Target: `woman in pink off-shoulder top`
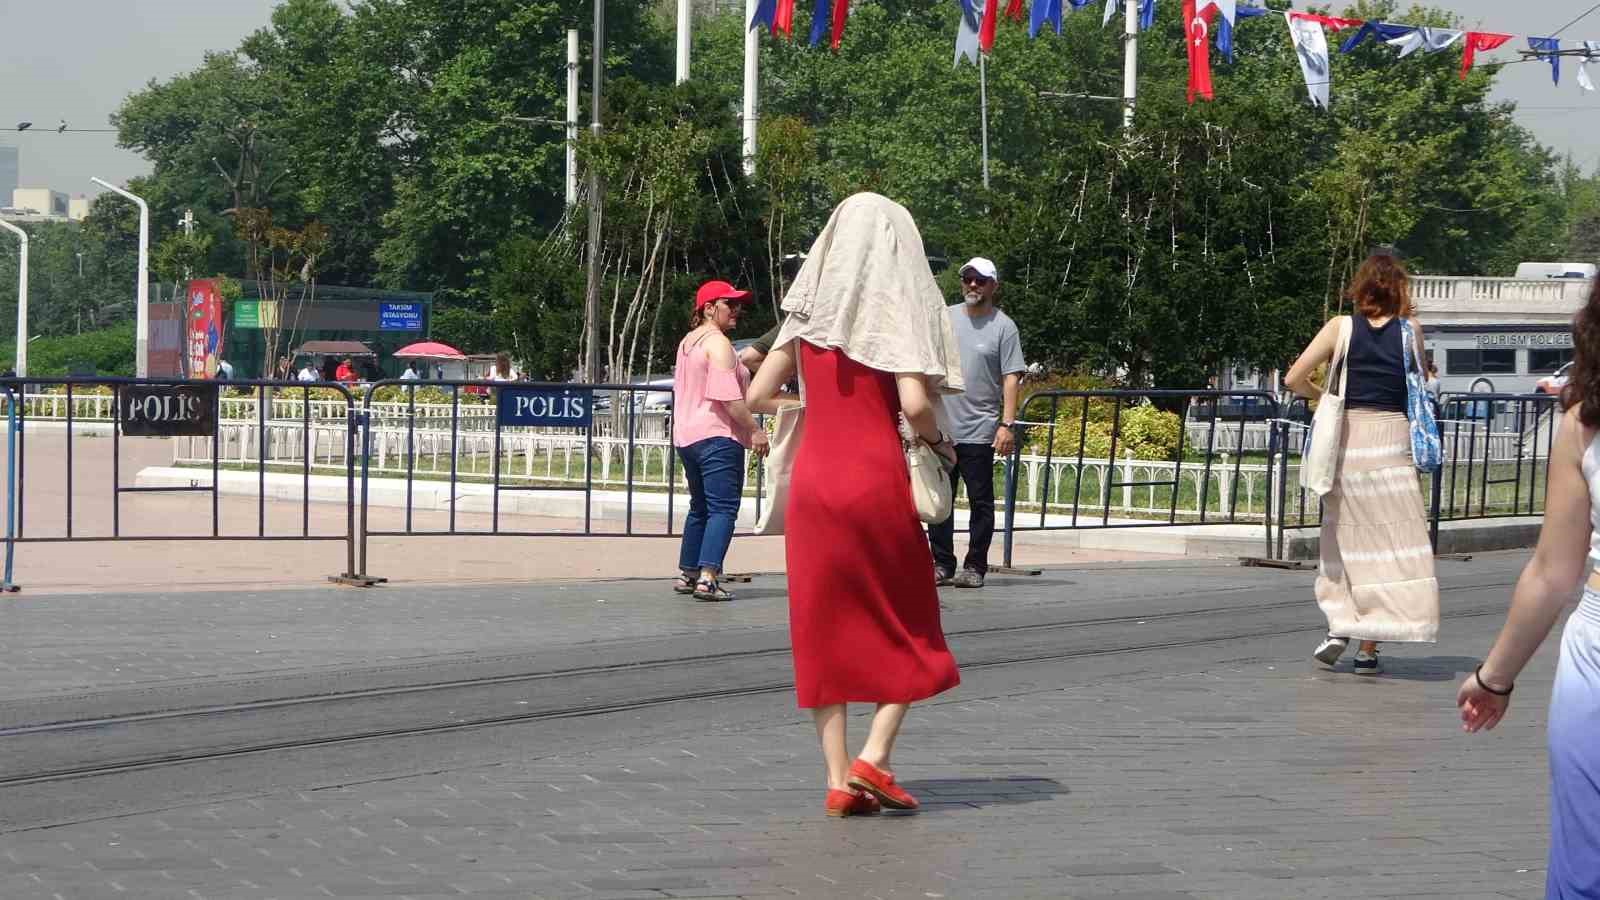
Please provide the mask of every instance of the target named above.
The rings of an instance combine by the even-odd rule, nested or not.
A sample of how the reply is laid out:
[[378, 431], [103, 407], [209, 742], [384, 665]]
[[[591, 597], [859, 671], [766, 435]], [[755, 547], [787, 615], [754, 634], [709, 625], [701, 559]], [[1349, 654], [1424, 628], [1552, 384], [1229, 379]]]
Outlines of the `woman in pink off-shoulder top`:
[[740, 313], [752, 295], [724, 281], [710, 281], [699, 287], [690, 321], [691, 331], [679, 344], [674, 375], [673, 441], [684, 468], [691, 495], [690, 508], [684, 526], [676, 591], [708, 602], [734, 599], [718, 582], [730, 543], [742, 497], [746, 448], [764, 456], [769, 445], [765, 431], [756, 424], [743, 399], [749, 378], [725, 333], [736, 326]]

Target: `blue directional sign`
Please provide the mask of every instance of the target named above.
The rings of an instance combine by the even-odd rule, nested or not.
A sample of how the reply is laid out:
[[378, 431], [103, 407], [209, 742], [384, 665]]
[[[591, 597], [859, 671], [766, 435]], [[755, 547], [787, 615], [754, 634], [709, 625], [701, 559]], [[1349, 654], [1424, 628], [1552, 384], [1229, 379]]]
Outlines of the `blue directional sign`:
[[592, 423], [593, 391], [586, 389], [536, 388], [498, 387], [497, 419], [500, 426], [529, 426], [586, 428]]
[[384, 331], [423, 331], [423, 304], [419, 302], [384, 302], [379, 305], [379, 330]]

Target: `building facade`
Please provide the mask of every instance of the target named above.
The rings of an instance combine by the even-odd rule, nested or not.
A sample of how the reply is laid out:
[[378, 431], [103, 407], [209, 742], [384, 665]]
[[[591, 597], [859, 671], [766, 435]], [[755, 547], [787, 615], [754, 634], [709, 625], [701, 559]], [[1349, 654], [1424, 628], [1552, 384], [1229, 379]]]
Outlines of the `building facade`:
[[1423, 324], [1428, 352], [1437, 365], [1444, 392], [1526, 393], [1534, 391], [1540, 378], [1552, 374], [1573, 358], [1572, 320], [1593, 289], [1593, 279], [1527, 279], [1421, 276], [1412, 278], [1412, 294], [1417, 316]]
[[70, 207], [70, 199], [66, 193], [43, 188], [16, 188], [11, 193], [11, 208], [23, 213], [41, 217], [68, 219]]
[[8, 202], [19, 185], [20, 173], [20, 160], [18, 148], [6, 145], [0, 145], [0, 201]]

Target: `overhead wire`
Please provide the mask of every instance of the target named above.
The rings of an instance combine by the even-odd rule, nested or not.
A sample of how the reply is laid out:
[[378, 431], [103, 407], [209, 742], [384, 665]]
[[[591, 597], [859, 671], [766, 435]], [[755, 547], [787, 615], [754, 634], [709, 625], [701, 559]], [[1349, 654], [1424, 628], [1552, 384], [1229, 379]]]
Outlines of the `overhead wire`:
[[1550, 37], [1554, 37], [1558, 36], [1569, 28], [1600, 9], [1600, 2], [1596, 4], [1551, 34]]

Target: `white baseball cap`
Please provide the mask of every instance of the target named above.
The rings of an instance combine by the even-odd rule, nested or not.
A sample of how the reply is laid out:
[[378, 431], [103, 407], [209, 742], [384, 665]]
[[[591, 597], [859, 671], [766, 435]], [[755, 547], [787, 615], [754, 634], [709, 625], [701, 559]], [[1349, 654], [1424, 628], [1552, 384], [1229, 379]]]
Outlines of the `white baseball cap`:
[[965, 275], [970, 270], [981, 276], [998, 282], [997, 268], [991, 260], [981, 257], [974, 257], [959, 269], [959, 274]]

